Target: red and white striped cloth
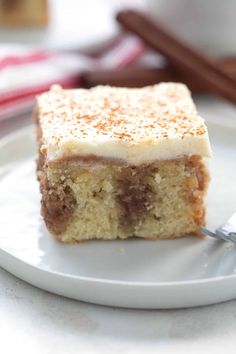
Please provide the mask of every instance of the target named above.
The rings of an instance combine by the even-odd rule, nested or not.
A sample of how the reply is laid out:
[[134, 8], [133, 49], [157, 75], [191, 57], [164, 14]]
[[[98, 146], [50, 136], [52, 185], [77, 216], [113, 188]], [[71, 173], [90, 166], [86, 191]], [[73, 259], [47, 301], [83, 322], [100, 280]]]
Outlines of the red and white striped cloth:
[[147, 51], [145, 45], [137, 38], [133, 36], [124, 34], [119, 34], [113, 41], [92, 53], [88, 55], [59, 52], [52, 52], [41, 50], [30, 49], [22, 46], [0, 46], [0, 120], [30, 111], [34, 103], [35, 95], [39, 94], [49, 89], [51, 85], [56, 83], [61, 85], [65, 88], [69, 88], [79, 86], [79, 75], [83, 70], [88, 69], [120, 68], [135, 64], [143, 60], [151, 65], [157, 61], [157, 55]]

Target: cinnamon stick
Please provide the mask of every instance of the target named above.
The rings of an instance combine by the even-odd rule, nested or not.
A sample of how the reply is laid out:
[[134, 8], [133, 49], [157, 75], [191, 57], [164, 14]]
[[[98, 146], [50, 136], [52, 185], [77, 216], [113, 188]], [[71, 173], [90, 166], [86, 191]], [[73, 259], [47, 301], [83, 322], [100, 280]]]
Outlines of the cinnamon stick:
[[[107, 85], [125, 87], [141, 87], [154, 84], [165, 81], [180, 82], [184, 83], [194, 92], [207, 92], [207, 88], [201, 80], [198, 80], [190, 75], [185, 75], [169, 66], [164, 67], [148, 68], [132, 67], [121, 69], [91, 71], [88, 71], [83, 73], [81, 77], [81, 82], [82, 86], [87, 88], [99, 85]], [[225, 71], [229, 73], [232, 77], [236, 78], [236, 57], [217, 59], [216, 64], [220, 66]]]
[[220, 95], [231, 102], [236, 103], [236, 79], [226, 72], [221, 69], [214, 61], [199, 51], [196, 50], [186, 44], [169, 32], [156, 22], [154, 22], [147, 16], [135, 10], [128, 10], [118, 13], [117, 18], [118, 22], [127, 30], [135, 34], [139, 37], [152, 48], [165, 56], [173, 67], [187, 75], [192, 75], [196, 80], [200, 80], [210, 92]]

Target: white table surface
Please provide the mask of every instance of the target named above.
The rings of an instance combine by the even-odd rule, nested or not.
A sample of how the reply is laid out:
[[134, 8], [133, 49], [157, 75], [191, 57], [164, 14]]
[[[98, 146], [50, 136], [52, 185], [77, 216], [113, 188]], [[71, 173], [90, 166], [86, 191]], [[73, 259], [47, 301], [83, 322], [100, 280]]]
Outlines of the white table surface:
[[181, 353], [236, 354], [236, 301], [201, 308], [177, 310], [157, 310], [147, 311], [110, 308], [83, 303], [60, 297], [35, 288], [16, 278], [5, 271], [0, 269], [0, 333], [1, 353], [22, 353], [26, 354], [63, 353], [110, 353]]

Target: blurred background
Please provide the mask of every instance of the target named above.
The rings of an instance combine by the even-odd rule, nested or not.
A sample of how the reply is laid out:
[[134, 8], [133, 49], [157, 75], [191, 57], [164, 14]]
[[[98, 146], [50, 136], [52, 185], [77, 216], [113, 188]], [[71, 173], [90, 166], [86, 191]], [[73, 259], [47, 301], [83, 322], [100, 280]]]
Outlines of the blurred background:
[[[29, 119], [36, 95], [49, 89], [52, 84], [57, 83], [67, 88], [72, 87], [89, 87], [99, 84], [110, 84], [120, 86], [138, 87], [163, 81], [181, 81], [185, 82], [186, 78], [175, 74], [169, 67], [166, 59], [146, 46], [141, 39], [124, 31], [116, 21], [116, 14], [121, 10], [128, 8], [135, 8], [146, 13], [159, 23], [176, 35], [196, 48], [203, 51], [226, 67], [234, 75], [236, 71], [236, 38], [235, 34], [236, 26], [236, 0], [230, 0], [95, 0], [0, 0], [0, 129], [2, 134], [13, 125], [19, 126]], [[195, 92], [205, 91], [200, 86], [187, 82]]]

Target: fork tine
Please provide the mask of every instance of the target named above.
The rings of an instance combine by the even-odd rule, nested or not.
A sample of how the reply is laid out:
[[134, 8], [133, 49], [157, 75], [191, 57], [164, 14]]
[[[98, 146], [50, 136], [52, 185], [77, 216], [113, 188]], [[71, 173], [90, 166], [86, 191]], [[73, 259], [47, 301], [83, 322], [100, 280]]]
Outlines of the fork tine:
[[207, 228], [202, 226], [201, 229], [202, 232], [207, 235], [216, 239], [221, 240], [222, 240], [221, 236], [220, 235], [215, 233], [211, 231]]
[[229, 232], [227, 233], [223, 231], [221, 227], [220, 227], [217, 229], [216, 229], [215, 233], [211, 231], [207, 228], [205, 227], [201, 227], [201, 231], [205, 234], [218, 240], [229, 242], [231, 241], [232, 242], [236, 243], [236, 232]]

